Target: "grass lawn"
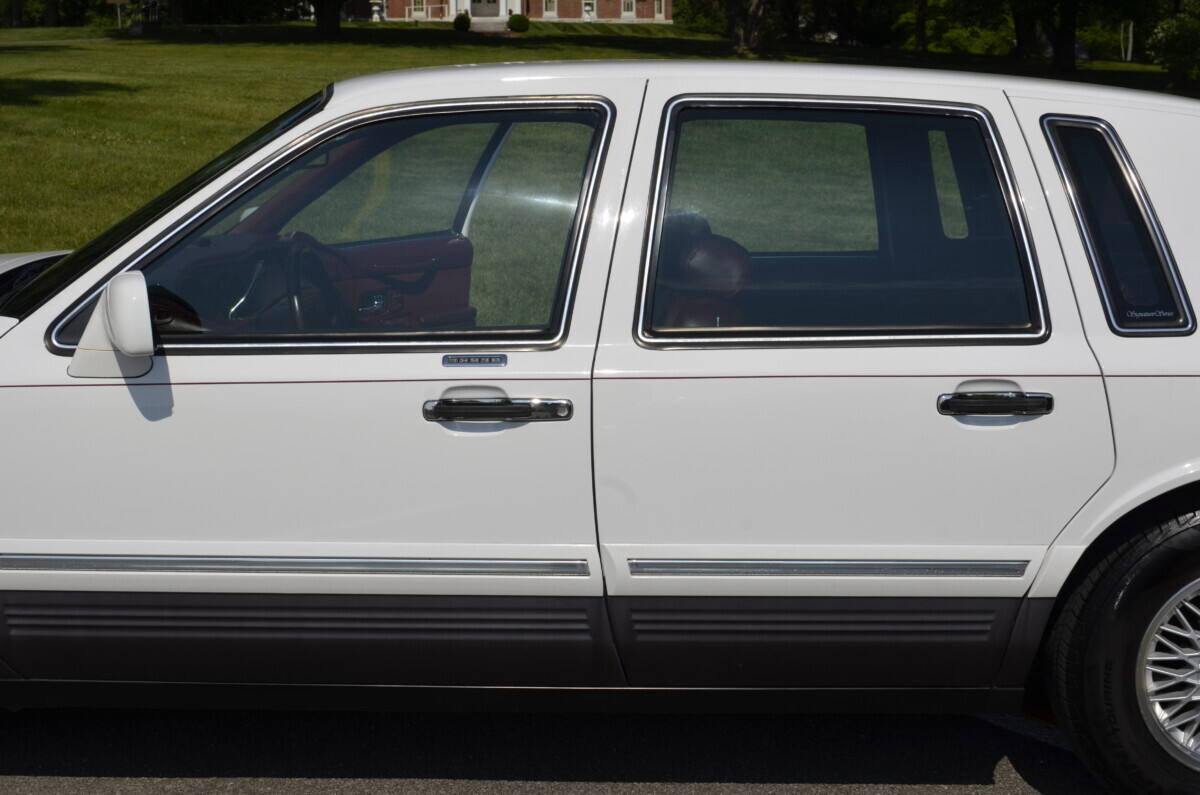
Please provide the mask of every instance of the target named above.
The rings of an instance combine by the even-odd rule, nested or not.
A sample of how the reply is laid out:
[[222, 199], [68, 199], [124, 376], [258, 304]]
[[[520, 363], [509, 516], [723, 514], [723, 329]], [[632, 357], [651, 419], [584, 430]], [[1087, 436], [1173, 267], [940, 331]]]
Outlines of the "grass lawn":
[[[346, 24], [343, 44], [313, 44], [311, 25], [196, 27], [172, 31], [157, 39], [120, 38], [98, 29], [0, 29], [0, 252], [77, 247], [286, 108], [330, 82], [365, 73], [430, 65], [525, 60], [634, 58], [723, 58], [730, 54], [724, 40], [662, 25], [565, 24], [538, 23], [522, 38], [457, 34], [445, 23]], [[1048, 75], [1043, 65], [1015, 64], [1004, 59], [939, 56], [918, 57], [900, 52], [810, 45], [780, 50], [775, 56], [787, 60], [877, 63]], [[1165, 79], [1157, 68], [1094, 63], [1080, 73], [1080, 79], [1161, 90]]]

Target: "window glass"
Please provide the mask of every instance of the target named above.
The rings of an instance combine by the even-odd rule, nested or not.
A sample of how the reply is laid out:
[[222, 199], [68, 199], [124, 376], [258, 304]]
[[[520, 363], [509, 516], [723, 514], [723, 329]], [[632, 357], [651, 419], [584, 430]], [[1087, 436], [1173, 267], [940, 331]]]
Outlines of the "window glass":
[[[482, 152], [496, 131], [496, 125], [481, 123], [439, 127], [412, 135], [383, 150], [326, 190], [285, 224], [284, 233], [303, 231], [328, 244], [397, 237], [450, 228], [476, 163], [472, 154]], [[308, 168], [318, 168], [329, 153], [323, 151], [310, 157]]]
[[[319, 145], [235, 199], [145, 267], [156, 330], [165, 344], [216, 341], [461, 338], [554, 335], [565, 315], [566, 289], [580, 222], [581, 200], [594, 157], [602, 113], [590, 110], [535, 110], [516, 112], [482, 112], [390, 120], [358, 128]], [[59, 337], [64, 343], [76, 342], [84, 324], [77, 321]]]
[[929, 133], [931, 161], [943, 232], [946, 237], [960, 239], [968, 235], [965, 212], [961, 190], [950, 153], [948, 140], [944, 131], [934, 130]]
[[[861, 251], [878, 249], [877, 213], [865, 127], [857, 124], [772, 118], [700, 118], [689, 119], [680, 131], [671, 188], [671, 211], [696, 213], [707, 219], [715, 234], [737, 236], [739, 243], [755, 251], [817, 250], [824, 251]], [[785, 223], [781, 223], [779, 202], [805, 211], [789, 212]]]
[[804, 106], [754, 108], [710, 106], [677, 109], [672, 122], [653, 250], [644, 332], [651, 337], [807, 337], [1000, 335], [1037, 338], [1044, 327], [1029, 259], [997, 171], [997, 158], [980, 118], [971, 113], [951, 114]]
[[1131, 185], [1137, 178], [1132, 169], [1126, 170], [1118, 155], [1119, 142], [1102, 126], [1089, 120], [1051, 119], [1046, 126], [1056, 144], [1060, 167], [1073, 195], [1078, 220], [1107, 309], [1110, 325], [1116, 332], [1191, 331], [1191, 317], [1167, 250], [1159, 243], [1154, 231], [1159, 225], [1150, 208], [1142, 203]]

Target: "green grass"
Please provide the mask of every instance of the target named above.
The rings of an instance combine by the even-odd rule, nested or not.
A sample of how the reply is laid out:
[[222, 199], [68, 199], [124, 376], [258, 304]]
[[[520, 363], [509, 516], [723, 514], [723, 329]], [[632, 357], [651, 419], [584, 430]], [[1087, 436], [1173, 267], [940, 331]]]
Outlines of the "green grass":
[[[96, 28], [0, 30], [0, 160], [5, 170], [0, 185], [0, 252], [77, 247], [293, 104], [332, 81], [366, 73], [431, 65], [526, 60], [636, 58], [728, 58], [728, 43], [716, 37], [694, 35], [674, 26], [652, 25], [535, 23], [525, 36], [458, 34], [446, 23], [345, 24], [342, 44], [316, 44], [309, 24], [169, 28], [159, 39], [137, 39]], [[771, 56], [783, 60], [886, 64], [1051, 76], [1046, 66], [984, 57], [927, 55], [863, 48], [807, 45], [780, 48]], [[1166, 79], [1156, 67], [1087, 63], [1077, 78], [1138, 88], [1162, 89]]]
[[94, 29], [55, 29], [57, 40], [37, 29], [0, 30], [0, 161], [5, 165], [0, 187], [0, 252], [77, 247], [173, 184], [294, 103], [334, 81], [361, 74], [431, 65], [502, 61], [597, 58], [716, 57], [727, 48], [721, 39], [672, 36], [563, 34], [556, 26], [539, 26], [524, 38], [457, 34], [447, 24], [346, 25], [346, 43], [316, 44], [309, 25], [189, 28], [154, 41], [108, 36]]

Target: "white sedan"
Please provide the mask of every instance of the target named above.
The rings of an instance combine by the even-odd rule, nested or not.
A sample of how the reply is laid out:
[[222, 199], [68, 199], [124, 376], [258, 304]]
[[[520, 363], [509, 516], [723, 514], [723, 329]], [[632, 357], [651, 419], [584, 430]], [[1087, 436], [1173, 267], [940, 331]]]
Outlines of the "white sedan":
[[806, 65], [582, 63], [421, 70], [347, 80], [309, 99], [89, 245], [0, 272], [0, 399], [5, 528], [0, 536], [0, 704], [246, 701], [264, 693], [295, 702], [471, 703], [533, 708], [568, 694], [592, 705], [858, 710], [1019, 710], [1031, 673], [1047, 679], [1060, 723], [1101, 780], [1130, 792], [1200, 792], [1200, 344], [1186, 284], [1200, 282], [1200, 239], [1192, 187], [1200, 183], [1200, 102], [1110, 89], [990, 76]]

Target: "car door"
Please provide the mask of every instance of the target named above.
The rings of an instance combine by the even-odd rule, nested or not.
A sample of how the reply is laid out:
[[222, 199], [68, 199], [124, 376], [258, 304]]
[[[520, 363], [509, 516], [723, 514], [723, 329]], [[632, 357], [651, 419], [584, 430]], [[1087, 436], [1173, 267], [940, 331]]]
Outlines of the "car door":
[[1113, 449], [1104, 391], [1085, 338], [1038, 181], [1002, 92], [960, 80], [938, 83], [822, 77], [796, 82], [765, 69], [753, 83], [708, 79], [703, 88], [670, 78], [652, 80], [615, 255], [595, 373], [595, 452], [599, 533], [618, 645], [631, 685], [947, 687], [985, 690], [995, 683], [1018, 613], [1041, 605], [1021, 604], [1049, 543], [1112, 472]]
[[[620, 81], [563, 88], [563, 96], [446, 101], [412, 77], [391, 89], [381, 81], [335, 105], [263, 162], [253, 162], [185, 210], [155, 239], [137, 239], [2, 337], [6, 512], [0, 559], [3, 620], [0, 655], [20, 675], [45, 679], [424, 684], [610, 684], [620, 678], [605, 617], [592, 502], [590, 369], [624, 163], [605, 172], [606, 152], [630, 144], [637, 105], [619, 122], [616, 110], [631, 89]], [[103, 379], [72, 377], [67, 368], [105, 276], [117, 268], [143, 271], [160, 348], [145, 376]], [[398, 96], [428, 102], [378, 107]]]

